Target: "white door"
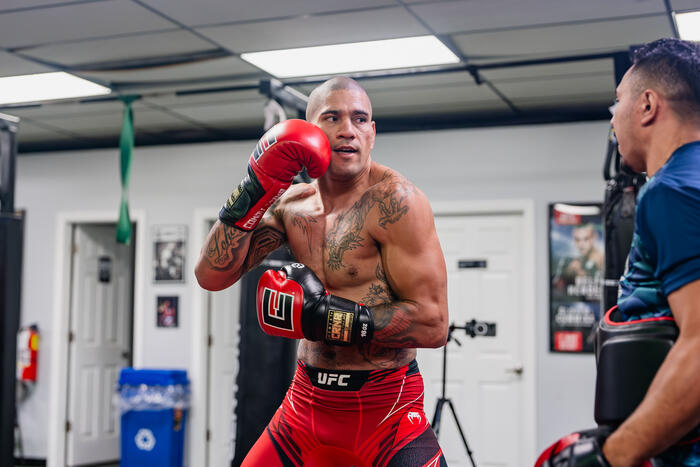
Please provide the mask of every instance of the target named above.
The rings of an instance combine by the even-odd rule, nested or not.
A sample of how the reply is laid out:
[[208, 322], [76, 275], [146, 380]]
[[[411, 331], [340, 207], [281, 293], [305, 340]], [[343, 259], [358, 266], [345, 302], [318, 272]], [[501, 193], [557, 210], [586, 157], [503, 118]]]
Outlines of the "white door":
[[208, 293], [209, 327], [208, 423], [208, 443], [207, 448], [208, 466], [215, 467], [229, 466], [234, 454], [235, 426], [235, 383], [238, 372], [238, 352], [239, 330], [240, 286], [238, 283], [224, 290]]
[[[475, 461], [481, 467], [497, 466], [504, 467], [526, 466], [531, 460], [524, 455], [522, 420], [523, 389], [521, 373], [529, 368], [522, 368], [521, 307], [523, 293], [519, 279], [523, 275], [522, 256], [524, 241], [522, 216], [513, 215], [438, 216], [435, 220], [438, 234], [444, 252], [448, 275], [449, 322], [462, 326], [473, 319], [496, 323], [496, 336], [470, 338], [463, 329], [452, 333], [461, 343], [461, 347], [451, 340], [448, 344], [446, 397], [451, 399]], [[418, 361], [425, 383], [425, 412], [432, 422], [437, 400], [441, 394], [443, 349], [419, 349]], [[451, 411], [445, 403], [441, 417], [439, 439], [448, 463], [452, 467], [471, 466]]]
[[66, 464], [72, 466], [118, 460], [120, 456], [119, 414], [111, 402], [120, 370], [130, 363], [133, 296], [133, 247], [115, 243], [115, 225], [84, 224], [73, 227], [73, 249], [69, 349], [69, 386], [68, 390]]

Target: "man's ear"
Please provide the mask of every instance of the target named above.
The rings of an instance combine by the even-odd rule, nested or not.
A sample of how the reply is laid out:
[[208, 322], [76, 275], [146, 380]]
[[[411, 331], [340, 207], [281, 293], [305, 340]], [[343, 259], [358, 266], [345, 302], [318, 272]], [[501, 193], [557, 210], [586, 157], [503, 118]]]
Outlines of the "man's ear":
[[645, 89], [641, 95], [641, 123], [645, 126], [652, 124], [656, 119], [659, 109], [659, 103], [660, 97], [658, 93], [651, 89]]

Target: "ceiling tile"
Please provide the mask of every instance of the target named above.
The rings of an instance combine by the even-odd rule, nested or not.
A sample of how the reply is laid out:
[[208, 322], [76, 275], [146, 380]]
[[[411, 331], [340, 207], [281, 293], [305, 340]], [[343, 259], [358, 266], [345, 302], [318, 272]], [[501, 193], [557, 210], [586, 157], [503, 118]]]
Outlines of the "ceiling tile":
[[54, 69], [43, 66], [21, 58], [6, 52], [0, 51], [0, 77], [5, 76], [11, 76], [35, 73], [50, 72], [55, 71]]
[[134, 120], [135, 130], [137, 133], [143, 131], [161, 131], [171, 127], [181, 127], [190, 125], [192, 124], [177, 115], [167, 112], [146, 108], [134, 110]]
[[370, 94], [375, 91], [401, 89], [424, 88], [438, 87], [454, 85], [462, 86], [474, 84], [473, 78], [466, 72], [447, 72], [443, 73], [435, 73], [401, 77], [395, 78], [385, 78], [365, 79], [359, 80], [360, 83]]
[[259, 101], [246, 101], [240, 102], [236, 101], [214, 104], [183, 106], [172, 107], [172, 110], [180, 114], [203, 124], [223, 127], [242, 122], [247, 122], [264, 119], [263, 115], [264, 99]]
[[554, 77], [564, 77], [580, 75], [599, 74], [607, 74], [614, 83], [614, 66], [612, 58], [603, 60], [595, 60], [563, 63], [542, 65], [491, 69], [481, 70], [480, 73], [483, 77], [497, 83], [502, 80], [515, 79], [526, 79]]
[[387, 8], [366, 12], [358, 12], [298, 18], [260, 23], [199, 28], [198, 31], [225, 47], [237, 53], [285, 48], [301, 47], [402, 37], [427, 34], [427, 30], [422, 26], [403, 8]]
[[569, 112], [572, 108], [578, 110], [590, 110], [594, 109], [604, 111], [605, 107], [611, 105], [611, 100], [608, 94], [577, 94], [573, 95], [545, 96], [535, 96], [516, 98], [510, 99], [520, 111], [532, 111], [540, 113], [548, 110], [565, 109]]
[[254, 1], [238, 0], [208, 0], [204, 9], [200, 3], [189, 0], [144, 0], [145, 3], [162, 12], [166, 15], [184, 24], [191, 26], [255, 20], [270, 18], [278, 18], [356, 9], [361, 9], [396, 4], [395, 0], [354, 0], [350, 3], [346, 0], [258, 0]]
[[[119, 135], [122, 127], [122, 111], [117, 112], [103, 113], [96, 112], [57, 117], [45, 118], [39, 121], [52, 126], [86, 136], [94, 136]], [[136, 132], [153, 127], [161, 127], [174, 124], [181, 125], [186, 122], [175, 116], [160, 111], [149, 109], [134, 109], [134, 125]]]
[[673, 0], [671, 3], [672, 7], [675, 11], [694, 10], [700, 10], [700, 0]]
[[48, 8], [36, 9], [15, 12], [0, 15], [0, 43], [6, 48], [10, 48], [52, 43], [62, 41], [102, 37], [111, 35], [160, 30], [173, 28], [174, 24], [135, 3], [115, 0], [90, 3], [76, 3]]
[[18, 134], [18, 142], [41, 140], [66, 139], [70, 138], [70, 135], [58, 132], [44, 126], [31, 121], [23, 120], [20, 123]]
[[177, 30], [166, 32], [141, 34], [105, 39], [99, 39], [74, 43], [65, 43], [53, 45], [48, 45], [22, 50], [23, 54], [60, 64], [66, 66], [88, 63], [94, 63], [172, 55], [178, 55], [207, 50], [213, 48], [212, 44], [185, 30]]
[[[85, 77], [98, 79], [113, 83], [136, 82], [160, 82], [166, 85], [170, 82], [180, 80], [193, 80], [217, 77], [227, 77], [237, 75], [246, 75], [250, 74], [264, 76], [258, 69], [235, 57], [206, 60], [194, 63], [147, 68], [130, 71], [83, 72], [78, 74]], [[212, 85], [221, 85], [221, 81]]]
[[630, 45], [642, 43], [670, 35], [670, 27], [667, 17], [661, 16], [646, 17], [615, 21], [605, 21], [534, 28], [513, 29], [495, 32], [472, 33], [452, 35], [453, 40], [467, 56], [475, 56], [510, 57], [528, 55], [583, 53], [605, 50], [626, 50]]
[[219, 104], [227, 102], [256, 101], [263, 101], [267, 99], [256, 90], [251, 90], [247, 91], [202, 93], [185, 95], [179, 95], [171, 94], [159, 96], [148, 97], [141, 101], [145, 105], [159, 106], [176, 108], [182, 106], [188, 106], [212, 104]]
[[64, 3], [67, 1], [65, 0], [3, 0], [2, 5], [0, 8], [0, 15], [3, 12], [12, 10], [33, 8], [50, 5]]
[[378, 115], [389, 113], [395, 113], [400, 110], [406, 111], [413, 110], [422, 110], [428, 119], [430, 113], [450, 112], [459, 109], [474, 107], [500, 109], [506, 105], [489, 89], [485, 86], [478, 86], [471, 84], [456, 84], [442, 86], [375, 91], [370, 94], [374, 108], [381, 109], [374, 112]]
[[6, 108], [0, 112], [6, 112], [24, 118], [36, 120], [68, 117], [69, 118], [78, 115], [90, 115], [112, 113], [121, 115], [123, 108], [123, 103], [116, 101], [103, 101], [87, 103], [71, 102], [47, 104], [39, 106], [12, 109]]
[[664, 12], [663, 2], [659, 0], [585, 0], [490, 0], [486, 1], [470, 0], [459, 0], [450, 2], [430, 3], [411, 6], [412, 10], [428, 23], [437, 33], [448, 33], [460, 31], [472, 31], [509, 28], [523, 26], [577, 21]]
[[606, 74], [586, 76], [553, 78], [534, 80], [516, 80], [499, 82], [496, 87], [510, 99], [529, 99], [542, 97], [575, 95], [582, 96], [607, 96], [611, 103], [615, 97], [615, 84], [613, 79]]

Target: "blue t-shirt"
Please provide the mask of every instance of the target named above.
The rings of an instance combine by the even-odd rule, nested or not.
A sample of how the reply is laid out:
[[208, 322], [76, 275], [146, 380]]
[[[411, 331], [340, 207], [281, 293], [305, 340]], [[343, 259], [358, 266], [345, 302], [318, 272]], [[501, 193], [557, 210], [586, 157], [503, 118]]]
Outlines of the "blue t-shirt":
[[[640, 190], [637, 202], [634, 233], [626, 271], [620, 283], [620, 295], [617, 306], [625, 319], [629, 320], [672, 315], [667, 298], [669, 294], [687, 284], [700, 279], [700, 140], [678, 148], [666, 163]], [[700, 442], [680, 447], [674, 447], [660, 457], [673, 465], [700, 466]]]

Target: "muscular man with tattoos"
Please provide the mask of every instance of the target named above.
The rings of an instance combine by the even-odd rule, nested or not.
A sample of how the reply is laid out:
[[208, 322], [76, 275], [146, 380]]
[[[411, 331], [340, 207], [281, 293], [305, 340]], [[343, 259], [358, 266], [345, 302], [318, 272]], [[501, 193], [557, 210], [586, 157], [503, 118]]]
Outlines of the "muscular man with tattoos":
[[[219, 290], [231, 285], [278, 247], [287, 243], [298, 262], [277, 271], [267, 271], [258, 286], [258, 315], [262, 328], [270, 334], [299, 338], [297, 373], [280, 408], [242, 465], [247, 466], [445, 466], [444, 457], [423, 410], [423, 382], [415, 361], [417, 347], [440, 347], [446, 343], [448, 325], [445, 264], [434, 226], [432, 210], [424, 194], [396, 171], [372, 161], [371, 154], [376, 132], [369, 97], [356, 81], [338, 76], [323, 83], [310, 94], [305, 121], [288, 121], [262, 138], [252, 156], [247, 176], [225, 205], [204, 246], [195, 271], [200, 284], [208, 290]], [[304, 164], [315, 182], [288, 186], [300, 166]]]

